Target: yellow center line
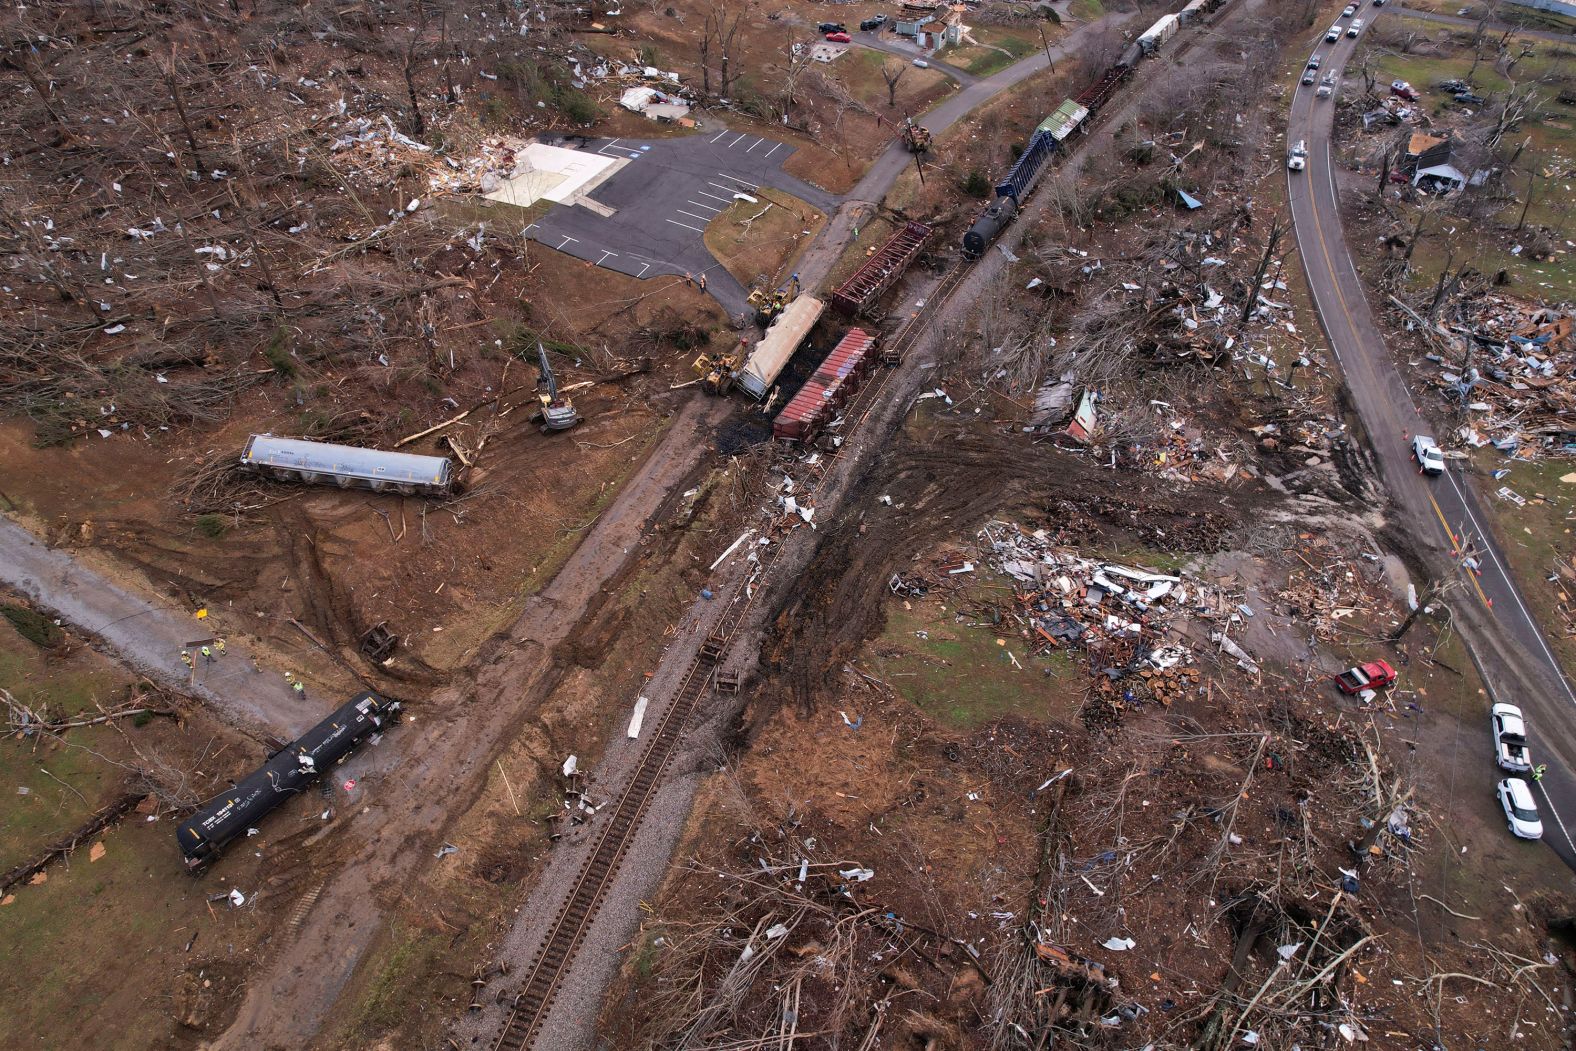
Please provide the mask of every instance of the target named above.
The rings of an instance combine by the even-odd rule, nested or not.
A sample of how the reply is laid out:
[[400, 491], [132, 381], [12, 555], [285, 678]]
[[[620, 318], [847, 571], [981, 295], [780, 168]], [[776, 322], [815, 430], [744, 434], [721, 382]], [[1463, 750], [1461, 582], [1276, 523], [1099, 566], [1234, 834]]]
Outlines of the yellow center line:
[[[1329, 281], [1348, 327], [1350, 342], [1355, 345], [1358, 330], [1349, 306], [1343, 292], [1331, 257], [1318, 207], [1318, 192], [1309, 179], [1306, 186], [1308, 203], [1314, 218], [1314, 228], [1329, 276]], [[1431, 492], [1425, 492], [1452, 546], [1452, 551], [1459, 553], [1460, 543]], [[1476, 573], [1464, 567], [1460, 567], [1473, 586], [1484, 606], [1492, 611], [1492, 603], [1485, 594]], [[1326, 140], [1325, 163], [1324, 172], [1332, 178], [1331, 187], [1332, 199], [1337, 194], [1329, 161], [1330, 142]], [[1310, 132], [1314, 115], [1310, 108]], [[1311, 289], [1317, 302], [1317, 293]]]

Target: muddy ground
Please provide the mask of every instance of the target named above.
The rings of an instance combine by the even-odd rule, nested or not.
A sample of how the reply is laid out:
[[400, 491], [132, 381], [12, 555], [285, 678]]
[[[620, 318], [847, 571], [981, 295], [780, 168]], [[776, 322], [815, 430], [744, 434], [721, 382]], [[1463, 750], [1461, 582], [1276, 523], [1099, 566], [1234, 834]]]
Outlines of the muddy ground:
[[[1276, 946], [1334, 938], [1340, 1007], [1321, 1016], [1361, 1028], [1380, 1043], [1456, 1033], [1481, 1042], [1514, 1028], [1530, 1046], [1561, 1047], [1564, 1016], [1544, 1009], [1558, 1003], [1562, 947], [1541, 925], [1570, 907], [1568, 880], [1528, 861], [1503, 837], [1490, 802], [1457, 798], [1447, 770], [1417, 762], [1417, 750], [1449, 745], [1471, 696], [1456, 671], [1430, 661], [1442, 639], [1429, 628], [1414, 632], [1393, 659], [1410, 670], [1406, 692], [1378, 711], [1341, 701], [1307, 661], [1267, 660], [1261, 680], [1203, 657], [1194, 690], [1167, 703], [1130, 703], [1113, 720], [1091, 706], [1091, 672], [1080, 659], [1029, 657], [1018, 634], [990, 616], [1011, 609], [1011, 581], [942, 582], [925, 598], [895, 597], [880, 583], [895, 572], [938, 579], [936, 567], [979, 555], [972, 531], [999, 511], [1080, 550], [1125, 551], [1136, 564], [1211, 566], [1267, 506], [1189, 486], [1130, 478], [1118, 500], [1094, 493], [1084, 459], [940, 421], [900, 441], [857, 496], [847, 523], [827, 536], [803, 588], [785, 603], [762, 681], [739, 724], [735, 762], [703, 791], [683, 857], [625, 964], [630, 987], [611, 1002], [605, 1024], [631, 1045], [697, 1026], [712, 1039], [761, 1031], [789, 1012], [803, 1033], [989, 1047], [1000, 1013], [1033, 1027], [1046, 987], [1057, 996], [1050, 1022], [1091, 1039], [1101, 1017], [1120, 1011], [1124, 1047], [1144, 1038], [1198, 1046], [1224, 986], [1273, 976]], [[1369, 567], [1360, 618], [1322, 660], [1344, 660], [1350, 644], [1398, 621], [1393, 585]], [[1101, 962], [1119, 991], [1026, 964], [1035, 942]], [[1505, 996], [1436, 997], [1426, 974], [1490, 972]], [[752, 982], [740, 976], [740, 947], [777, 922], [790, 928]], [[1301, 565], [1292, 552], [1253, 559], [1258, 592], [1273, 597]], [[1364, 830], [1406, 799], [1417, 831], [1409, 845]], [[1307, 631], [1294, 604], [1276, 596], [1257, 609], [1277, 633]], [[1466, 864], [1516, 871], [1519, 898], [1462, 878]], [[1517, 957], [1540, 966], [1541, 991], [1510, 977]], [[1320, 562], [1339, 566], [1359, 551], [1341, 542], [1318, 549]], [[1340, 868], [1362, 870], [1355, 893], [1339, 892]], [[1540, 919], [1518, 926], [1494, 917], [1530, 912]], [[943, 706], [925, 694], [936, 683], [951, 693]], [[1135, 941], [1125, 953], [1103, 945], [1116, 936]], [[1024, 942], [1027, 917], [1041, 934]], [[1045, 784], [1066, 769], [1066, 788]]]

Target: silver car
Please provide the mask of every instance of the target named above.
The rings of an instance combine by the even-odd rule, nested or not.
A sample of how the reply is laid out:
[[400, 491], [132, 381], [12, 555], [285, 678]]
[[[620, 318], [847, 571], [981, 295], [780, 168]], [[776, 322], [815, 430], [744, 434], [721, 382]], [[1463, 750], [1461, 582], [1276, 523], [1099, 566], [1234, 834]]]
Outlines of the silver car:
[[1495, 703], [1491, 709], [1491, 720], [1497, 765], [1505, 770], [1514, 773], [1525, 773], [1533, 770], [1522, 711], [1516, 706], [1504, 703]]

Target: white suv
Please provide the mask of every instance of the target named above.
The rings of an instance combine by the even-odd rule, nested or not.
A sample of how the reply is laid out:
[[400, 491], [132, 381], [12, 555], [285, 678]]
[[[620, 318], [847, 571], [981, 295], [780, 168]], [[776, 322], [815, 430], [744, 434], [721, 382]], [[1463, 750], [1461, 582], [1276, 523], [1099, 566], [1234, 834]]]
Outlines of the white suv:
[[1527, 781], [1517, 778], [1508, 778], [1497, 783], [1496, 794], [1503, 809], [1511, 832], [1519, 838], [1533, 840], [1541, 839], [1542, 827], [1533, 795]]

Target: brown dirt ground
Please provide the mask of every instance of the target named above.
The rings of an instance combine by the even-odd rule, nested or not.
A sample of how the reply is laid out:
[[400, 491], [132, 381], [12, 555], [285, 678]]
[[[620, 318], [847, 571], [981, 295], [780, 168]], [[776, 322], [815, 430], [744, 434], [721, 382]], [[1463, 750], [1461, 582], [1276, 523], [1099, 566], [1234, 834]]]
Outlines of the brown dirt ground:
[[[733, 92], [742, 107], [717, 116], [741, 127], [751, 127], [799, 147], [784, 169], [833, 193], [847, 193], [893, 136], [891, 114], [911, 113], [917, 117], [954, 89], [952, 80], [935, 71], [909, 68], [897, 88], [897, 108], [888, 107], [886, 86], [879, 74], [880, 64], [894, 56], [863, 57], [857, 47], [832, 64], [813, 63], [799, 81], [798, 98], [789, 126], [769, 117], [770, 101], [781, 89], [790, 43], [820, 41], [814, 25], [830, 17], [850, 24], [883, 8], [870, 4], [844, 5], [831, 15], [822, 6], [795, 0], [762, 17], [752, 10], [739, 31], [738, 59], [747, 73]], [[641, 43], [638, 48], [619, 38], [590, 38], [587, 42], [601, 54], [630, 62], [649, 49], [660, 68], [678, 71], [686, 84], [700, 85], [698, 44], [707, 7], [681, 3], [631, 12], [621, 19], [621, 28]], [[834, 96], [844, 93], [859, 105], [841, 112]], [[821, 78], [837, 86], [835, 91], [817, 83]]]
[[[637, 329], [694, 319], [717, 328], [716, 307], [680, 281], [639, 282], [597, 269], [595, 296], [585, 296], [587, 264], [545, 250], [532, 256], [513, 308], [476, 334], [476, 353], [440, 391], [423, 391], [395, 415], [370, 411], [383, 398], [376, 370], [304, 372], [294, 384], [262, 387], [237, 402], [226, 424], [203, 433], [175, 432], [100, 440], [96, 435], [61, 447], [36, 448], [27, 425], [0, 425], [0, 487], [49, 538], [108, 555], [164, 594], [213, 609], [227, 631], [260, 636], [290, 652], [304, 641], [285, 619], [294, 616], [337, 650], [352, 653], [362, 630], [384, 620], [407, 643], [390, 672], [429, 681], [434, 671], [456, 667], [553, 571], [663, 426], [671, 383], [687, 380], [691, 351], [658, 350], [647, 374], [611, 381], [624, 366], [605, 357], [607, 346], [627, 350]], [[309, 434], [331, 420], [356, 424], [360, 441], [385, 444], [492, 396], [501, 384], [510, 387], [510, 415], [481, 411], [451, 431], [473, 449], [489, 434], [470, 493], [442, 508], [419, 499], [268, 485], [265, 496], [279, 501], [239, 519], [225, 515], [223, 535], [209, 538], [170, 493], [197, 465], [237, 455], [249, 433]], [[572, 396], [587, 421], [568, 435], [543, 436], [528, 421], [536, 369], [488, 343], [490, 333], [510, 334], [510, 315], [527, 319], [569, 347], [585, 347], [580, 363], [558, 354], [559, 382], [600, 381]], [[408, 447], [412, 452], [449, 452], [429, 438]], [[572, 287], [577, 290], [575, 312], [561, 309]]]
[[[1020, 466], [1000, 467], [1009, 440], [951, 433], [897, 448], [864, 492], [892, 493], [903, 514], [857, 513], [829, 536], [802, 587], [778, 619], [780, 641], [741, 726], [739, 763], [704, 789], [677, 867], [628, 959], [625, 990], [611, 997], [603, 1028], [624, 1045], [660, 1037], [671, 1020], [684, 940], [723, 921], [740, 937], [758, 913], [716, 874], [754, 870], [760, 854], [812, 842], [815, 860], [873, 868], [877, 876], [850, 893], [859, 905], [976, 945], [990, 968], [1009, 968], [1018, 924], [1033, 905], [1044, 802], [1033, 790], [1061, 768], [1075, 771], [1057, 826], [1057, 851], [1071, 870], [1053, 882], [1055, 914], [1043, 921], [1065, 947], [1106, 963], [1127, 997], [1146, 1008], [1144, 1032], [1186, 1042], [1204, 1020], [1250, 903], [1285, 878], [1310, 891], [1314, 904], [1288, 906], [1305, 942], [1330, 899], [1337, 867], [1353, 863], [1344, 843], [1361, 837], [1363, 740], [1384, 741], [1383, 776], [1418, 786], [1417, 844], [1409, 852], [1390, 844], [1364, 868], [1364, 890], [1340, 912], [1340, 945], [1351, 945], [1363, 930], [1379, 937], [1341, 970], [1340, 989], [1376, 1041], [1423, 1039], [1435, 1031], [1430, 1001], [1417, 995], [1418, 974], [1486, 967], [1482, 942], [1537, 960], [1551, 945], [1539, 921], [1506, 923], [1523, 904], [1459, 870], [1510, 872], [1537, 917], [1566, 915], [1569, 882], [1528, 863], [1500, 833], [1489, 801], [1454, 801], [1415, 760], [1457, 734], [1458, 676], [1421, 661], [1437, 640], [1418, 628], [1408, 640], [1418, 709], [1402, 704], [1378, 715], [1352, 709], [1300, 666], [1270, 666], [1264, 684], [1207, 669], [1197, 697], [1125, 713], [1119, 729], [1093, 733], [1073, 717], [1084, 693], [1078, 676], [1050, 680], [1066, 701], [969, 726], [931, 717], [888, 687], [849, 669], [876, 666], [876, 627], [902, 604], [876, 583], [893, 569], [965, 548], [996, 493], [1036, 524], [1068, 530], [1082, 547], [1185, 549], [1211, 550], [1238, 519], [1227, 509], [1201, 521], [1190, 509], [1215, 500], [1141, 485], [1117, 505], [1099, 498], [1080, 506], [1079, 463], [1054, 453], [1019, 449]], [[804, 1031], [862, 1034], [873, 1007], [904, 985], [920, 991], [925, 1005], [888, 1015], [882, 1036], [899, 1041], [948, 1033], [948, 1046], [985, 1046], [978, 1019], [994, 1007], [953, 944], [929, 940], [910, 966], [884, 963], [827, 978], [852, 983], [853, 1018], [832, 1014], [843, 987], [805, 985], [797, 1008]], [[1439, 1031], [1482, 1043], [1519, 1016], [1529, 1046], [1560, 1047], [1562, 1029], [1533, 990], [1522, 984], [1494, 1002], [1467, 988], [1440, 1003]], [[767, 983], [743, 997], [734, 1032], [758, 1032], [780, 1009]], [[1237, 800], [1231, 831], [1241, 837], [1212, 881], [1206, 861], [1225, 833], [1208, 808]], [[1355, 639], [1395, 622], [1394, 606], [1372, 595], [1371, 619], [1349, 625]], [[1453, 921], [1414, 896], [1426, 891], [1482, 922]], [[808, 928], [787, 950], [799, 959], [822, 948]], [[1124, 955], [1100, 947], [1113, 934], [1129, 934], [1139, 945]], [[1279, 762], [1273, 770], [1254, 766], [1259, 734]], [[713, 977], [734, 958], [722, 945], [704, 968]], [[1270, 963], [1248, 958], [1254, 988]], [[896, 944], [882, 937], [861, 947], [888, 954]]]
[[[326, 1034], [330, 1046], [434, 1046], [447, 1024], [471, 1002], [470, 969], [489, 965], [492, 939], [507, 931], [533, 877], [547, 858], [550, 834], [564, 813], [561, 765], [568, 754], [578, 755], [581, 769], [593, 771], [609, 737], [623, 733], [632, 705], [668, 642], [667, 632], [693, 600], [704, 578], [703, 567], [727, 541], [743, 508], [738, 466], [722, 471], [713, 463], [697, 472], [694, 496], [676, 497], [636, 563], [607, 587], [608, 599], [556, 656], [561, 677], [541, 707], [541, 717], [526, 724], [503, 752], [476, 804], [452, 825], [452, 840], [462, 851], [393, 903], [396, 919], [343, 998], [345, 1021]], [[592, 781], [588, 789], [595, 799], [599, 789]], [[411, 1003], [432, 1007], [411, 1012]]]

